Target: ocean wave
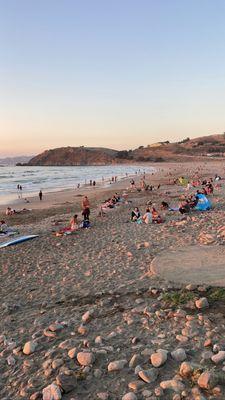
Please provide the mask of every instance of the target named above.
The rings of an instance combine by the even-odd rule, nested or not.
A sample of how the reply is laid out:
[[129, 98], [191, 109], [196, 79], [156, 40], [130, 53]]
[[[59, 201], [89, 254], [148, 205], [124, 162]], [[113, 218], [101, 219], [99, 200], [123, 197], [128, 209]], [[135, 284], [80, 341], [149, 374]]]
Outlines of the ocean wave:
[[15, 199], [17, 195], [17, 186], [18, 184], [22, 185], [24, 195], [27, 193], [31, 194], [36, 193], [41, 187], [45, 192], [50, 191], [76, 187], [78, 183], [82, 184], [87, 183], [92, 179], [96, 180], [96, 182], [102, 182], [102, 177], [104, 177], [105, 185], [112, 176], [117, 176], [118, 180], [126, 177], [126, 173], [129, 175], [134, 175], [139, 170], [148, 172], [148, 171], [152, 172], [156, 169], [149, 167], [143, 168], [143, 166], [138, 166], [122, 165], [120, 166], [101, 166], [63, 167], [38, 167], [34, 169], [25, 169], [18, 167], [8, 167], [1, 171], [0, 180], [1, 200], [3, 196], [7, 199], [11, 197]]

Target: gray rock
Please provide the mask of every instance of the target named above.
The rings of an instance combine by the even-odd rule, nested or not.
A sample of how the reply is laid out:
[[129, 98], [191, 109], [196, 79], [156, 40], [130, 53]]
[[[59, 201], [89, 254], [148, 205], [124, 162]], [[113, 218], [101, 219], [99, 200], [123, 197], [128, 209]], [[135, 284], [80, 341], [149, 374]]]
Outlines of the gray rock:
[[118, 371], [122, 370], [127, 363], [127, 360], [126, 360], [122, 359], [124, 360], [119, 360], [113, 361], [108, 364], [108, 371], [110, 372], [114, 371]]
[[82, 351], [77, 354], [77, 359], [80, 365], [85, 366], [87, 366], [93, 363], [94, 361], [94, 354], [90, 352], [88, 352]]
[[165, 350], [160, 349], [156, 351], [158, 352], [152, 354], [150, 358], [152, 365], [157, 368], [163, 365], [167, 360], [167, 353], [169, 353]]
[[30, 354], [34, 353], [37, 347], [37, 343], [33, 341], [29, 341], [27, 342], [26, 342], [23, 348], [23, 353], [27, 355], [31, 355]]
[[204, 298], [201, 298], [195, 301], [196, 308], [200, 309], [204, 309], [209, 307], [209, 304], [207, 298], [203, 297]]
[[138, 364], [140, 361], [140, 356], [138, 354], [134, 354], [131, 358], [129, 363], [129, 367], [131, 368], [135, 368]]
[[62, 390], [66, 393], [68, 393], [75, 389], [77, 385], [77, 380], [75, 376], [73, 375], [67, 375], [63, 373], [60, 373], [56, 378], [56, 382], [58, 386], [62, 388]]
[[218, 381], [217, 378], [213, 372], [208, 370], [208, 371], [203, 372], [200, 376], [198, 380], [198, 386], [203, 389], [211, 389], [216, 386]]
[[175, 379], [172, 379], [170, 380], [163, 381], [160, 383], [160, 387], [165, 390], [168, 389], [169, 389], [177, 393], [181, 393], [185, 388], [184, 384], [179, 380]]
[[141, 379], [145, 382], [148, 383], [153, 382], [157, 379], [158, 375], [158, 370], [155, 368], [151, 368], [147, 370], [141, 370], [138, 374]]
[[98, 399], [103, 400], [108, 400], [109, 396], [110, 395], [106, 392], [101, 392], [97, 393], [97, 395]]
[[192, 372], [193, 372], [193, 368], [191, 364], [187, 362], [183, 362], [180, 367], [180, 368], [179, 372], [181, 376], [186, 377], [191, 376]]
[[56, 369], [62, 366], [64, 363], [63, 359], [56, 359], [54, 360], [53, 360], [52, 364], [52, 368], [55, 369]]
[[122, 398], [122, 400], [137, 400], [137, 396], [132, 392], [129, 392], [125, 394]]
[[219, 352], [211, 357], [211, 360], [216, 364], [217, 364], [225, 360], [225, 351], [219, 351]]
[[62, 395], [60, 390], [58, 386], [55, 384], [53, 383], [51, 384], [45, 388], [44, 388], [42, 392], [43, 396], [43, 400], [60, 400], [62, 399]]
[[179, 348], [177, 349], [172, 352], [171, 353], [172, 358], [177, 361], [180, 362], [184, 361], [187, 357], [185, 350], [183, 348]]

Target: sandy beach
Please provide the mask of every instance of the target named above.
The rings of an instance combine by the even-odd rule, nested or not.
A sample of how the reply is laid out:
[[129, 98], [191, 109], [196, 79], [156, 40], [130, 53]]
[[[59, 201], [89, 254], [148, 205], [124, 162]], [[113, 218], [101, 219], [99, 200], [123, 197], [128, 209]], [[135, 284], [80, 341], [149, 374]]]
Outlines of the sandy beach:
[[[181, 195], [186, 193], [184, 187], [170, 184], [170, 179], [182, 176], [191, 177], [197, 173], [202, 179], [212, 177], [217, 173], [224, 177], [223, 162], [212, 161], [208, 163], [157, 163], [155, 175], [146, 175], [146, 183], [161, 187], [152, 191], [137, 191], [129, 188], [129, 179], [118, 182], [107, 188], [98, 187], [44, 194], [43, 201], [32, 197], [26, 208], [32, 208], [31, 212], [4, 217], [5, 206], [1, 207], [1, 218], [5, 219], [8, 225], [19, 230], [20, 234], [37, 234], [39, 238], [0, 250], [1, 279], [0, 284], [1, 301], [0, 308], [1, 327], [0, 332], [0, 386], [1, 400], [42, 399], [44, 389], [57, 393], [48, 399], [122, 399], [126, 400], [145, 399], [149, 400], [166, 399], [223, 399], [225, 394], [220, 375], [225, 360], [223, 312], [223, 290], [218, 297], [209, 285], [196, 285], [195, 281], [182, 285], [151, 274], [151, 261], [162, 252], [202, 245], [224, 246], [225, 185], [223, 180], [210, 198], [214, 208], [208, 212], [193, 212], [184, 217], [178, 212], [160, 211], [165, 222], [157, 225], [134, 224], [130, 222], [130, 211], [137, 205], [143, 214], [148, 200], [159, 210], [162, 199], [176, 208]], [[88, 195], [91, 203], [91, 228], [79, 230], [72, 235], [56, 237], [55, 232], [66, 225], [75, 212], [81, 220], [81, 200], [83, 195]], [[128, 202], [108, 211], [104, 217], [98, 217], [99, 206], [104, 199], [124, 190], [128, 193]], [[210, 379], [200, 376], [209, 370]], [[222, 361], [213, 360], [219, 353]], [[207, 306], [201, 303], [202, 298], [206, 298]], [[215, 377], [216, 384], [210, 384]]]

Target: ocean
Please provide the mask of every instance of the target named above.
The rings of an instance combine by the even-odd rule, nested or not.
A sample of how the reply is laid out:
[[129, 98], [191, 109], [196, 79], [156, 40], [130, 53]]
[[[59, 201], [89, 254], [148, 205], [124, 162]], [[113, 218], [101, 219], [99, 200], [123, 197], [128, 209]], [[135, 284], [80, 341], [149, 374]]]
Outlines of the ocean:
[[145, 172], [154, 172], [156, 168], [150, 167], [146, 167], [135, 165], [112, 165], [108, 166], [87, 166], [43, 167], [31, 167], [26, 166], [22, 167], [11, 166], [7, 167], [0, 167], [0, 204], [12, 204], [18, 197], [17, 184], [21, 185], [22, 187], [23, 198], [38, 194], [40, 188], [43, 192], [51, 192], [66, 189], [76, 188], [78, 184], [82, 185], [89, 184], [89, 180], [95, 180], [96, 182], [100, 182], [106, 186], [110, 184], [109, 181], [112, 176], [117, 176], [118, 180], [124, 179], [127, 176], [131, 176]]

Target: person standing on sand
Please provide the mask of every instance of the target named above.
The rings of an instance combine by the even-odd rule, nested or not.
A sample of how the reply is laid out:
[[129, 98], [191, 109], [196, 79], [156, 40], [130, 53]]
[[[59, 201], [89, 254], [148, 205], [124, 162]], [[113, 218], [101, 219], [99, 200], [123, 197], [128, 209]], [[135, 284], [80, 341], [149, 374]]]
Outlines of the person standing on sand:
[[89, 220], [90, 210], [90, 204], [89, 200], [87, 196], [84, 196], [83, 200], [82, 201], [82, 214], [84, 218], [84, 220]]
[[43, 195], [41, 190], [40, 189], [39, 196], [40, 201], [42, 201], [42, 199]]
[[17, 188], [18, 200], [20, 197], [20, 185], [18, 183]]

